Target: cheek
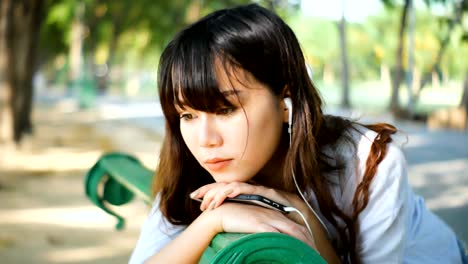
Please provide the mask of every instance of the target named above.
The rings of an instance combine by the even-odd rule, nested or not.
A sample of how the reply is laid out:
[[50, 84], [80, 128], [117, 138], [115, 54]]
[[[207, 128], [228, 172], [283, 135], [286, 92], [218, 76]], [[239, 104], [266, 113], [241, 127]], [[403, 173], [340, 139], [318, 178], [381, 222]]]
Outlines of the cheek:
[[190, 127], [186, 125], [181, 124], [180, 127], [180, 132], [183, 140], [190, 152], [197, 158], [197, 150], [196, 145], [197, 147], [197, 140], [196, 135], [197, 134], [193, 133], [193, 129], [190, 129]]
[[256, 166], [263, 167], [269, 160], [273, 155], [277, 148], [280, 141], [282, 130], [282, 119], [280, 115], [272, 114], [265, 114], [254, 118], [249, 119], [249, 129], [247, 149], [248, 154], [250, 158], [256, 161]]
[[183, 140], [188, 147], [190, 145], [186, 142], [189, 141], [189, 139], [190, 133], [187, 133], [187, 131], [186, 127], [182, 124], [180, 124], [180, 133], [182, 137]]
[[278, 146], [280, 140], [281, 130], [281, 126], [277, 126], [279, 124], [271, 122], [263, 125], [264, 126], [259, 126], [256, 130], [252, 131], [250, 136], [249, 143], [249, 147], [253, 149], [253, 151], [259, 158], [263, 156], [265, 157], [262, 159], [269, 159]]
[[248, 124], [251, 129], [252, 136], [253, 136], [258, 140], [262, 142], [267, 145], [275, 145], [279, 142], [279, 138], [280, 138], [283, 120], [282, 119], [282, 112], [278, 111], [278, 106], [272, 102], [267, 103], [261, 107], [265, 109], [270, 109], [269, 111], [259, 112], [253, 115]]

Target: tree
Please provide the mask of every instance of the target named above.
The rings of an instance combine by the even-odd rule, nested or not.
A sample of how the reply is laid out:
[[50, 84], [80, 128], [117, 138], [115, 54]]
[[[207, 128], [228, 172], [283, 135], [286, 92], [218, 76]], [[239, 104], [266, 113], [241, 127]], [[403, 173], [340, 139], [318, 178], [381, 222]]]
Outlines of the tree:
[[415, 32], [415, 9], [413, 0], [409, 0], [408, 14], [409, 16], [409, 33], [408, 54], [408, 67], [406, 75], [406, 83], [408, 99], [407, 107], [407, 111], [410, 118], [414, 117], [415, 106], [415, 102], [413, 93], [414, 93], [413, 89], [414, 85], [414, 75], [413, 77], [414, 69], [414, 54]]
[[33, 128], [31, 119], [33, 92], [32, 81], [36, 66], [37, 43], [38, 43], [40, 27], [42, 21], [43, 9], [44, 4], [43, 0], [26, 0], [22, 1], [8, 0], [2, 0], [0, 7], [0, 58], [2, 58], [0, 64], [0, 91], [2, 94], [0, 105], [2, 113], [0, 123], [2, 133], [1, 138], [2, 141], [12, 141], [19, 143], [22, 138], [25, 134], [31, 133]]
[[[404, 72], [403, 65], [404, 36], [408, 21], [408, 13], [411, 7], [412, 0], [405, 0], [401, 15], [398, 39], [398, 47], [396, 53], [396, 64], [392, 80], [391, 91], [391, 97], [389, 107], [392, 112], [396, 114], [405, 113], [403, 114], [412, 116], [413, 109], [419, 97], [421, 91], [430, 80], [433, 72], [441, 73], [440, 64], [444, 53], [449, 43], [454, 29], [456, 25], [460, 25], [462, 22], [463, 13], [467, 11], [468, 7], [468, 4], [466, 0], [455, 0], [451, 1], [443, 0], [423, 0], [429, 8], [435, 3], [444, 5], [448, 2], [453, 3], [453, 14], [445, 20], [447, 28], [445, 35], [440, 40], [439, 50], [438, 51], [433, 64], [429, 71], [425, 73], [414, 96], [412, 94], [412, 87], [408, 87], [409, 91], [409, 103], [407, 109], [402, 109], [399, 104], [399, 89]], [[396, 4], [394, 0], [382, 0], [387, 7], [394, 7]]]
[[347, 108], [351, 108], [350, 99], [349, 76], [349, 71], [347, 51], [346, 36], [346, 28], [345, 7], [346, 1], [342, 0], [342, 12], [340, 21], [337, 23], [339, 31], [340, 40], [341, 60], [341, 76], [343, 93], [342, 95], [341, 106]]
[[468, 72], [465, 76], [463, 84], [463, 88], [462, 97], [460, 101], [460, 105], [459, 106], [463, 109], [468, 116]]
[[[462, 25], [462, 20], [463, 14], [468, 11], [468, 2], [466, 1], [454, 1], [452, 7], [453, 13], [450, 17], [442, 19], [442, 27], [447, 26], [445, 31], [442, 30], [445, 34], [439, 38], [439, 49], [435, 58], [434, 62], [429, 71], [425, 72], [420, 83], [418, 91], [416, 95], [416, 101], [424, 87], [428, 84], [431, 79], [431, 76], [434, 72], [440, 75], [441, 69], [440, 65], [444, 54], [447, 49], [449, 43], [455, 29], [457, 25]], [[431, 1], [427, 0], [426, 1], [429, 6], [431, 5]], [[437, 2], [445, 2], [445, 0], [438, 0]]]
[[77, 2], [74, 8], [74, 18], [72, 22], [71, 29], [71, 37], [69, 53], [70, 66], [69, 69], [69, 80], [75, 84], [77, 83], [82, 76], [83, 60], [83, 42], [85, 27], [83, 21], [85, 10], [85, 2]]
[[[465, 115], [466, 115], [468, 119], [468, 72], [465, 72], [464, 75], [463, 89], [462, 96], [460, 102], [460, 107], [465, 110]], [[468, 1], [464, 0], [463, 0], [458, 7], [457, 12], [462, 13], [464, 13], [468, 12]], [[468, 29], [464, 28], [463, 29], [463, 34], [461, 40], [463, 42], [468, 42]], [[461, 16], [460, 14], [460, 20], [458, 21], [461, 25]]]
[[[403, 8], [401, 13], [399, 25], [398, 40], [397, 50], [395, 55], [396, 59], [396, 64], [394, 68], [394, 73], [391, 82], [391, 96], [390, 101], [389, 108], [391, 112], [396, 113], [400, 110], [399, 99], [399, 90], [403, 77], [403, 58], [404, 40], [404, 36], [406, 29], [408, 12], [411, 0], [405, 0]], [[383, 0], [386, 7], [394, 7], [395, 3], [391, 0]]]

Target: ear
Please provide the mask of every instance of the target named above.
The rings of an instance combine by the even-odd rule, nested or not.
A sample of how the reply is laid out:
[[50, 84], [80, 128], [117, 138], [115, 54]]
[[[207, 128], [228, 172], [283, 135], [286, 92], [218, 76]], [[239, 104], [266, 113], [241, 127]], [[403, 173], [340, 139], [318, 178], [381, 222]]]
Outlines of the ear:
[[286, 84], [285, 87], [283, 89], [281, 96], [281, 106], [283, 109], [283, 122], [287, 124], [288, 124], [289, 120], [289, 113], [291, 110], [291, 109], [287, 107], [284, 101], [284, 98], [289, 97], [290, 97], [290, 93], [289, 88]]

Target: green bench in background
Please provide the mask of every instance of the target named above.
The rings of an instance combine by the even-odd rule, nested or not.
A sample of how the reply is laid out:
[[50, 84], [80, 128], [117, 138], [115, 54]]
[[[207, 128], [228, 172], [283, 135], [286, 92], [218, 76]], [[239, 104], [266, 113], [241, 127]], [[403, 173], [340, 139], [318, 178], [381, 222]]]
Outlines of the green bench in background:
[[[119, 215], [106, 205], [110, 204], [119, 206], [130, 202], [136, 195], [150, 204], [152, 203], [151, 192], [151, 184], [154, 173], [133, 156], [121, 153], [109, 153], [102, 156], [86, 175], [85, 184], [86, 194], [92, 202], [103, 210], [117, 218], [116, 229], [120, 230], [124, 227], [125, 221], [123, 217]], [[213, 239], [201, 258], [200, 263], [313, 263], [327, 263], [314, 250], [301, 241], [287, 235], [276, 233], [258, 233], [254, 234], [220, 233]]]

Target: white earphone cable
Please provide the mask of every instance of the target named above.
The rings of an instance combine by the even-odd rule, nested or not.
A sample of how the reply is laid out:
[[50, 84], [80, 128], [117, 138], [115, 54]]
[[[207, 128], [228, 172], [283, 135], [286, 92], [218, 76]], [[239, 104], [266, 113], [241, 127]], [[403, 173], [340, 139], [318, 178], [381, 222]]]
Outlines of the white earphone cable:
[[[300, 195], [302, 199], [315, 216], [318, 220], [327, 233], [327, 234], [330, 238], [330, 233], [326, 225], [325, 224], [312, 207], [309, 203], [305, 197], [298, 184], [295, 175], [294, 170], [292, 170], [292, 175], [296, 188]], [[292, 141], [292, 122], [289, 122], [288, 126], [289, 138], [289, 144], [291, 147]], [[303, 215], [296, 208], [296, 210], [303, 218], [310, 232], [312, 233], [308, 224]], [[289, 110], [291, 115], [292, 110], [288, 109]]]
[[[316, 246], [315, 238], [314, 236], [311, 228], [307, 221], [306, 217], [297, 209], [293, 207], [284, 207], [284, 210], [288, 212], [295, 212], [299, 214], [299, 215], [302, 219], [312, 239], [314, 247], [315, 246]], [[319, 253], [318, 250], [317, 252]]]

